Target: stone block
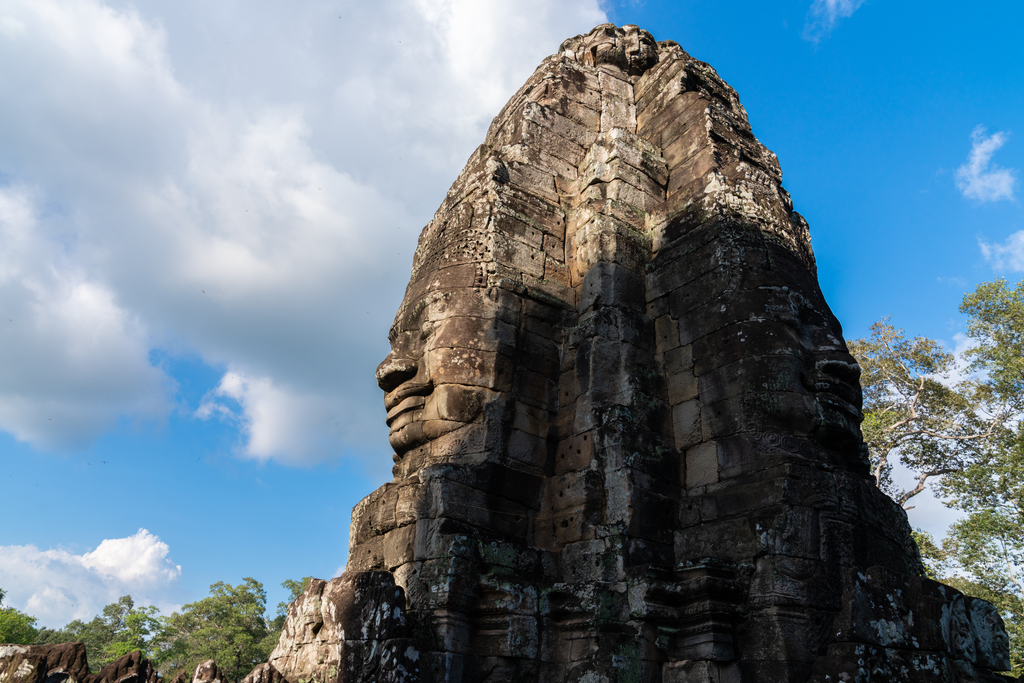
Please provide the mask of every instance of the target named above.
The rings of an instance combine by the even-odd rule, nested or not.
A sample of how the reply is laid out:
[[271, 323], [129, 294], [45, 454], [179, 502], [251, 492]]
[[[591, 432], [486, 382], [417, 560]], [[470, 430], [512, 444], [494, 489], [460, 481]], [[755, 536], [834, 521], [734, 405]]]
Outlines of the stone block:
[[568, 583], [592, 583], [597, 582], [620, 581], [624, 578], [624, 569], [622, 556], [608, 549], [604, 540], [597, 539], [588, 541], [581, 541], [565, 545], [562, 550], [561, 556], [563, 575]]
[[670, 349], [664, 353], [664, 363], [666, 374], [674, 373], [693, 368], [693, 355], [692, 346], [686, 345]]
[[521, 402], [551, 413], [557, 411], [558, 397], [557, 373], [553, 376], [518, 367], [516, 371], [515, 384], [514, 384], [516, 395]]
[[515, 163], [508, 164], [509, 182], [515, 188], [533, 194], [550, 203], [557, 204], [558, 198], [555, 182], [555, 176], [551, 173], [529, 164]]
[[390, 570], [414, 560], [415, 556], [415, 525], [409, 525], [392, 530], [384, 535], [383, 554], [385, 567]]
[[[654, 102], [644, 108], [638, 110], [637, 123], [637, 134], [664, 149], [672, 139], [671, 132], [672, 124], [681, 120], [698, 120], [698, 125], [703, 125], [704, 112], [707, 103], [694, 93], [681, 93], [679, 97], [664, 100], [664, 103]], [[665, 138], [666, 130], [670, 131], [667, 142]]]
[[500, 206], [500, 212], [506, 212], [524, 222], [538, 229], [543, 233], [552, 235], [559, 239], [564, 239], [565, 227], [565, 214], [557, 202], [553, 203], [529, 193], [518, 190], [514, 188], [510, 188], [503, 194]]
[[662, 315], [655, 320], [655, 333], [656, 353], [661, 354], [680, 346], [679, 342], [678, 323], [668, 315]]
[[591, 468], [594, 458], [593, 432], [588, 430], [570, 437], [560, 440], [556, 449], [555, 462], [555, 474], [558, 475], [567, 472], [579, 471]]
[[513, 429], [509, 438], [508, 449], [509, 457], [529, 468], [539, 473], [544, 472], [548, 459], [548, 443], [546, 439], [518, 429]]
[[662, 683], [742, 683], [739, 667], [734, 663], [724, 663], [712, 661], [690, 660], [665, 663], [662, 668]]
[[675, 533], [675, 550], [678, 563], [690, 562], [705, 558], [713, 558], [728, 562], [743, 561], [767, 550], [755, 521], [742, 518], [730, 518], [681, 529]]
[[[652, 97], [657, 96], [669, 88], [679, 74], [685, 67], [687, 55], [675, 44], [674, 51], [667, 49], [663, 52], [659, 50], [659, 60], [657, 64], [640, 76], [634, 85], [634, 95], [639, 106], [646, 106]], [[667, 96], [672, 97], [679, 93], [673, 92]]]
[[636, 131], [636, 109], [631, 101], [610, 95], [602, 96], [602, 108], [600, 120], [600, 131], [609, 132], [615, 129], [623, 129], [631, 133]]
[[600, 71], [598, 74], [598, 81], [603, 97], [607, 94], [632, 102], [634, 97], [633, 92], [633, 88], [628, 79], [617, 77], [606, 71]]
[[[698, 380], [691, 370], [683, 370], [669, 375], [667, 382], [667, 392], [669, 405], [673, 406], [680, 403], [697, 399], [699, 394], [698, 389]], [[709, 400], [701, 394], [701, 400], [705, 401]], [[701, 381], [705, 379], [702, 376]]]
[[581, 148], [580, 159], [582, 159], [583, 151], [590, 147], [597, 139], [597, 133], [577, 123], [558, 113], [554, 109], [537, 104], [528, 102], [523, 107], [523, 120], [537, 125], [540, 129], [548, 130], [562, 138], [575, 144]]
[[685, 467], [686, 477], [685, 481], [687, 488], [696, 488], [717, 482], [719, 477], [717, 445], [714, 441], [702, 443], [686, 451], [685, 458]]
[[699, 444], [702, 440], [701, 413], [701, 403], [697, 400], [691, 400], [672, 406], [672, 420], [675, 448], [681, 452]]

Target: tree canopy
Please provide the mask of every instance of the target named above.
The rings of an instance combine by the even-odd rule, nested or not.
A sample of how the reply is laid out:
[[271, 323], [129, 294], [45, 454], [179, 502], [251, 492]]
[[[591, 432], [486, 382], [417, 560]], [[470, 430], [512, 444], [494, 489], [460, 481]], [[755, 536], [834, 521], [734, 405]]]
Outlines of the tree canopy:
[[221, 582], [211, 585], [209, 597], [187, 605], [164, 620], [164, 626], [156, 642], [158, 670], [165, 675], [183, 669], [190, 671], [205, 659], [214, 659], [227, 678], [232, 681], [238, 682], [259, 663], [267, 661], [280, 633], [280, 627], [275, 627], [265, 614], [266, 594], [262, 584], [251, 577], [247, 577], [236, 586]]
[[[921, 336], [908, 340], [903, 332], [884, 319], [871, 326], [871, 338], [849, 341], [850, 350], [861, 365], [861, 380], [864, 398], [864, 417], [862, 429], [877, 484], [904, 507], [923, 490], [930, 479], [941, 489], [951, 474], [963, 471], [973, 463], [983, 460], [995, 438], [1002, 435], [1008, 422], [1019, 410], [1019, 397], [997, 391], [989, 380], [960, 373], [969, 362], [944, 350], [938, 342]], [[915, 473], [916, 482], [911, 488], [897, 488], [892, 478], [893, 466], [898, 459]]]
[[23, 613], [13, 607], [3, 607], [3, 601], [6, 595], [4, 590], [0, 588], [0, 643], [23, 644], [30, 644], [36, 640], [38, 632], [35, 627], [37, 620], [33, 617]]

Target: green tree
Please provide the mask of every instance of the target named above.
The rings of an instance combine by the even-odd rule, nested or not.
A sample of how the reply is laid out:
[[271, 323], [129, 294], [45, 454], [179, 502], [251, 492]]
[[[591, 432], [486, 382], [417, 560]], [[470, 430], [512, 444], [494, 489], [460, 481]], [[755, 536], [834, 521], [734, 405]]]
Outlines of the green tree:
[[[947, 476], [962, 471], [984, 458], [992, 443], [1006, 431], [1006, 424], [1020, 409], [1019, 397], [995, 390], [991, 382], [974, 374], [956, 379], [965, 361], [945, 351], [939, 343], [921, 336], [908, 341], [903, 332], [884, 319], [871, 326], [871, 338], [850, 341], [848, 346], [862, 368], [861, 382], [864, 398], [864, 417], [862, 428], [877, 485], [904, 507], [933, 480], [940, 488]], [[915, 473], [916, 481], [911, 488], [897, 488], [892, 479], [892, 467], [898, 459]]]
[[98, 616], [88, 622], [75, 619], [62, 628], [48, 636], [47, 641], [55, 643], [80, 641], [84, 643], [89, 661], [93, 668], [100, 667], [114, 659], [106, 655], [107, 648], [114, 638], [114, 632], [102, 617]]
[[155, 606], [148, 606], [136, 608], [130, 596], [124, 596], [121, 600], [127, 599], [127, 610], [123, 609], [124, 603], [120, 601], [103, 609], [105, 617], [109, 608], [116, 606], [122, 609], [111, 610], [110, 619], [114, 626], [112, 639], [107, 645], [104, 651], [105, 656], [111, 660], [118, 658], [132, 651], [139, 650], [146, 658], [153, 655], [151, 643], [146, 637], [159, 631], [161, 624], [157, 616], [159, 611]]
[[209, 597], [187, 605], [166, 619], [158, 643], [158, 668], [164, 675], [183, 669], [190, 671], [205, 659], [214, 659], [229, 680], [238, 682], [258, 664], [267, 661], [274, 644], [269, 641], [272, 628], [265, 615], [266, 594], [261, 583], [247, 576], [240, 585], [234, 586], [221, 582], [211, 585]]
[[977, 344], [965, 353], [973, 370], [986, 372], [991, 389], [1005, 400], [1013, 400], [1017, 405], [1024, 394], [1024, 280], [1013, 288], [1009, 288], [1004, 278], [990, 283], [983, 283], [972, 293], [965, 296], [960, 309], [961, 313], [969, 314], [968, 334]]
[[6, 592], [0, 588], [0, 643], [19, 644], [29, 644], [35, 642], [38, 632], [35, 627], [37, 622], [36, 618], [30, 616], [12, 607], [3, 607], [3, 602]]
[[304, 576], [299, 581], [287, 579], [280, 584], [281, 586], [289, 591], [289, 600], [278, 603], [277, 608], [277, 614], [272, 623], [278, 638], [283, 627], [289, 605], [297, 599], [306, 589], [314, 577], [310, 576]]
[[85, 645], [90, 664], [93, 668], [100, 667], [134, 650], [141, 650], [146, 657], [153, 656], [151, 640], [146, 638], [160, 630], [157, 607], [136, 607], [133, 598], [128, 594], [104, 607], [101, 614], [88, 622], [75, 620], [58, 630], [44, 629], [39, 633], [35, 642], [52, 643], [82, 641]]

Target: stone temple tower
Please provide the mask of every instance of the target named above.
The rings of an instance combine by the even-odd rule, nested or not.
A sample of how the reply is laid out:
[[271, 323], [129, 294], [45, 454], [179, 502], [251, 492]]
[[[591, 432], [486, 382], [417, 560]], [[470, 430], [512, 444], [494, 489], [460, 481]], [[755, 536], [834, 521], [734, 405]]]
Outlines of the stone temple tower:
[[793, 209], [776, 156], [756, 140], [738, 96], [707, 64], [635, 27], [604, 25], [564, 42], [503, 108], [420, 237], [408, 287], [390, 335], [392, 351], [377, 370], [395, 454], [394, 477], [353, 510], [348, 571], [335, 581], [316, 581], [293, 606], [279, 647], [251, 681], [359, 681], [733, 683], [856, 681], [994, 681], [1009, 666], [1005, 633], [994, 607], [925, 578], [904, 512], [872, 484], [861, 434], [859, 369], [819, 288], [807, 224]]

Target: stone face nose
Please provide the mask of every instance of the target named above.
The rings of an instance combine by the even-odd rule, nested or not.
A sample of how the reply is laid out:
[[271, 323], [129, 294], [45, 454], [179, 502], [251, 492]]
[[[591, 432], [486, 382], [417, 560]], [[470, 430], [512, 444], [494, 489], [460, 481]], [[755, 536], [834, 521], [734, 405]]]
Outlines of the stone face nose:
[[378, 385], [382, 390], [389, 393], [405, 382], [414, 377], [417, 372], [417, 363], [410, 359], [399, 357], [390, 354], [376, 369], [376, 377]]

